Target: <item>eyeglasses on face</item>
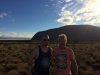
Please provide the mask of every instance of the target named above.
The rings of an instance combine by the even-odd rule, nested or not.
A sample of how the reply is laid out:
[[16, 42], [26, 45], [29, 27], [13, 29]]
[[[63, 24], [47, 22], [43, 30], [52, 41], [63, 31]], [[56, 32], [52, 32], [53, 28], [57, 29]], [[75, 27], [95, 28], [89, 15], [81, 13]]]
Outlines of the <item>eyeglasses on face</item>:
[[44, 39], [44, 41], [50, 41], [50, 39]]

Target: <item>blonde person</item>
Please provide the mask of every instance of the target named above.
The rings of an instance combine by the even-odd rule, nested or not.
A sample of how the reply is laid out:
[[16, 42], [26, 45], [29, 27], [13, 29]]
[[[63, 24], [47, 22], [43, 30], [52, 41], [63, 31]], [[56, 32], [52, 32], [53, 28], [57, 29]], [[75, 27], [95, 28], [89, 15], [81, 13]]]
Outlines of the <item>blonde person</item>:
[[69, 48], [66, 46], [67, 42], [67, 36], [64, 34], [60, 34], [58, 38], [58, 42], [59, 46], [56, 48], [54, 48], [53, 53], [53, 57], [54, 61], [53, 62], [55, 63], [54, 74], [55, 75], [72, 75], [71, 71], [71, 67], [73, 71], [73, 75], [78, 75], [78, 68], [77, 64], [73, 50]]

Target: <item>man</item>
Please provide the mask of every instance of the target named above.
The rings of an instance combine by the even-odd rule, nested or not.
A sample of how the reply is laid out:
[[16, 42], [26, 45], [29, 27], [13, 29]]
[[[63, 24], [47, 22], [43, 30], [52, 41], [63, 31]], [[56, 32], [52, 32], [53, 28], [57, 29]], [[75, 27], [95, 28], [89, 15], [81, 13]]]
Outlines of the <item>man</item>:
[[54, 75], [72, 75], [71, 71], [71, 67], [72, 68], [74, 75], [78, 75], [78, 68], [75, 58], [73, 50], [67, 47], [66, 46], [67, 40], [67, 36], [64, 34], [60, 34], [58, 38], [59, 47], [55, 48], [53, 51], [53, 57], [55, 65], [54, 71]]
[[[51, 73], [49, 72], [50, 66], [51, 52], [51, 50], [53, 49], [48, 46], [49, 44], [49, 40], [50, 42], [49, 37], [48, 35], [44, 35], [42, 38], [42, 42], [40, 46], [39, 44], [39, 46], [34, 48], [31, 53], [29, 58], [28, 67], [29, 65], [28, 71], [28, 75], [48, 75]], [[31, 68], [32, 66], [32, 62], [34, 62], [34, 66], [33, 71], [32, 73], [32, 68]]]

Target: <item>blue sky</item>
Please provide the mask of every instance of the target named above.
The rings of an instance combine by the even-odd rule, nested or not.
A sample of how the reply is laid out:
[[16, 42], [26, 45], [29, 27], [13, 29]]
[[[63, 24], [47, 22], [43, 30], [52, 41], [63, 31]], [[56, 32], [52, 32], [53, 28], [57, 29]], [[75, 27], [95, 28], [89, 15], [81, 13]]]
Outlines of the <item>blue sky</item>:
[[100, 26], [100, 9], [99, 11], [100, 5], [100, 0], [0, 0], [0, 38], [1, 36], [6, 37], [27, 37], [31, 38], [33, 35], [39, 31], [42, 31], [47, 30], [53, 28], [55, 28], [66, 25], [73, 25], [88, 24], [96, 26]]

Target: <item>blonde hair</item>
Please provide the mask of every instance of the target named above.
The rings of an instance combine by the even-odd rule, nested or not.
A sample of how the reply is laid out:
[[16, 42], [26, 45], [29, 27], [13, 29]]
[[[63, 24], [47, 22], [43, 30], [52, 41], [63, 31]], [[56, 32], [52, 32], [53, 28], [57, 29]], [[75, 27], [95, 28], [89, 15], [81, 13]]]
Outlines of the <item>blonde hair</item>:
[[67, 36], [66, 35], [62, 33], [63, 34], [59, 34], [58, 39], [58, 40], [62, 38], [65, 38], [67, 41]]

